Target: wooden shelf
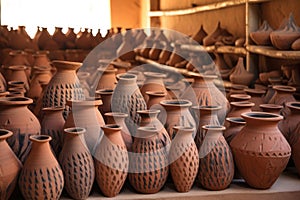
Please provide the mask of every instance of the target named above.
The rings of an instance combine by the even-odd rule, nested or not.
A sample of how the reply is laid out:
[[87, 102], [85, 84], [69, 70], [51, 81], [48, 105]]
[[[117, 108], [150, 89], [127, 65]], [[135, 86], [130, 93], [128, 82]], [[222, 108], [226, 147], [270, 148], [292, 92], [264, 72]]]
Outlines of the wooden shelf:
[[205, 51], [210, 53], [214, 52], [219, 53], [224, 53], [239, 54], [246, 55], [247, 53], [247, 52], [246, 48], [242, 47], [228, 46], [206, 46], [196, 45], [182, 44], [181, 47], [181, 49], [191, 51], [197, 52], [201, 52]]
[[292, 51], [294, 50], [288, 51], [278, 50], [270, 46], [262, 46], [250, 45], [245, 48], [249, 51], [249, 52], [261, 55], [272, 57], [274, 58], [287, 59], [297, 60], [300, 59], [300, 51]]

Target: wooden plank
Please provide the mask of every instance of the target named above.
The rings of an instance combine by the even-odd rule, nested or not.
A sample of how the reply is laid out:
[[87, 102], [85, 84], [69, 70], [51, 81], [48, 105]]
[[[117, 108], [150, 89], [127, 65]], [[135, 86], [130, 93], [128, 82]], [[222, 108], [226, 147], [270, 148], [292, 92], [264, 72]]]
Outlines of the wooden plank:
[[220, 46], [216, 48], [216, 52], [219, 53], [224, 53], [239, 54], [246, 55], [247, 53], [246, 49], [243, 47], [227, 46]]
[[278, 50], [273, 47], [269, 46], [263, 46], [249, 45], [248, 47], [247, 45], [247, 50], [253, 53], [254, 53], [258, 54], [275, 58], [288, 59], [296, 60], [300, 59], [300, 51], [292, 51], [294, 50], [286, 51]]

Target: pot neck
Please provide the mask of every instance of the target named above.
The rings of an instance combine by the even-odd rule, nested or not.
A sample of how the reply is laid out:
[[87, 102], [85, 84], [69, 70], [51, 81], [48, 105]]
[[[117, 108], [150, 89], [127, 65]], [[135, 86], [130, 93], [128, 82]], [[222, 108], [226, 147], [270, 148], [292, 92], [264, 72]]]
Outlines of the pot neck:
[[269, 113], [261, 112], [247, 112], [241, 114], [242, 118], [246, 121], [246, 125], [249, 125], [250, 127], [265, 126], [272, 125], [276, 125], [277, 127], [278, 122], [283, 119], [283, 116], [282, 116], [278, 114]]

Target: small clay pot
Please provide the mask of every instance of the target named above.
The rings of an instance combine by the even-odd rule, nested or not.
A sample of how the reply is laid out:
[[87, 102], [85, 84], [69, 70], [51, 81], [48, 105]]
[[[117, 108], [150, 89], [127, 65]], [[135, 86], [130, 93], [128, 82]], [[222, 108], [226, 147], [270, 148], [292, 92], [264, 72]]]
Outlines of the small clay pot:
[[191, 38], [197, 42], [201, 45], [203, 44], [203, 39], [208, 35], [206, 31], [204, 29], [202, 24], [200, 27], [200, 28]]
[[261, 108], [263, 112], [267, 112], [276, 114], [280, 114], [280, 112], [283, 107], [282, 105], [272, 104], [261, 104], [260, 107]]
[[258, 89], [254, 89], [246, 88], [248, 89], [244, 89], [247, 94], [251, 96], [251, 99], [249, 101], [255, 104], [251, 109], [253, 110], [251, 111], [261, 111], [261, 110], [259, 106], [264, 103], [263, 96], [266, 92], [265, 90]]
[[271, 45], [270, 34], [273, 30], [270, 26], [266, 20], [264, 20], [262, 24], [257, 31], [251, 32], [250, 35], [251, 39], [258, 45], [267, 45], [265, 46]]
[[244, 66], [243, 62], [243, 58], [241, 56], [238, 61], [237, 65], [236, 65], [234, 70], [229, 77], [230, 81], [235, 84], [240, 84], [248, 86], [252, 83], [254, 76], [254, 74], [247, 71]]

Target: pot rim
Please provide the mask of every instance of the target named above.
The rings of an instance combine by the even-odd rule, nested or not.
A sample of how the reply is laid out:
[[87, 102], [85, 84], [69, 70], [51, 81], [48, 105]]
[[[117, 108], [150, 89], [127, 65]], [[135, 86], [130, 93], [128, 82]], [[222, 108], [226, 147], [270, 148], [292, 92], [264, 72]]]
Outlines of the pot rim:
[[288, 102], [284, 104], [289, 108], [296, 109], [296, 110], [300, 110], [300, 102], [296, 101], [291, 101], [293, 102]]
[[216, 125], [206, 124], [208, 125], [203, 125], [201, 128], [205, 130], [222, 131], [226, 130], [226, 127], [222, 125]]
[[62, 106], [54, 106], [50, 107], [45, 107], [41, 109], [43, 110], [41, 111], [48, 112], [51, 111], [49, 112], [54, 111], [63, 111], [65, 108]]
[[245, 122], [244, 118], [240, 117], [228, 117], [227, 116], [226, 121], [236, 123], [234, 124], [238, 124], [245, 125], [246, 124], [246, 120]]
[[119, 112], [108, 112], [104, 114], [105, 116], [114, 117], [120, 118], [124, 118], [128, 117], [128, 114]]
[[238, 107], [252, 107], [256, 104], [255, 103], [248, 101], [238, 101], [236, 102], [230, 102], [230, 106], [231, 105]]
[[151, 72], [150, 71], [142, 73], [147, 77], [160, 78], [166, 78], [166, 74], [161, 73], [157, 72]]
[[262, 108], [278, 109], [282, 109], [284, 107], [282, 105], [274, 104], [260, 104], [259, 106]]
[[0, 98], [0, 105], [14, 106], [15, 105], [28, 105], [33, 103], [33, 100], [31, 98], [25, 97], [4, 97]]
[[188, 100], [184, 99], [174, 99], [170, 100], [162, 100], [160, 103], [161, 105], [171, 107], [188, 107], [192, 106], [192, 102]]
[[64, 133], [75, 135], [85, 134], [84, 133], [86, 132], [86, 128], [80, 127], [68, 127], [70, 128], [66, 128], [62, 131], [64, 131]]
[[192, 109], [197, 110], [208, 110], [212, 111], [221, 110], [222, 108], [222, 106], [218, 105], [206, 105], [200, 106], [196, 105], [198, 106], [192, 106]]
[[149, 114], [147, 115], [159, 114], [160, 112], [160, 110], [156, 109], [151, 109], [147, 110], [138, 110], [137, 113], [140, 114]]
[[147, 94], [151, 96], [156, 96], [163, 97], [167, 95], [167, 93], [163, 91], [146, 91], [146, 95]]
[[33, 142], [41, 143], [45, 143], [48, 142], [52, 140], [52, 137], [49, 135], [32, 135], [28, 138]]
[[250, 112], [242, 113], [241, 115], [245, 120], [250, 119], [266, 121], [279, 121], [283, 119], [283, 115], [282, 117], [281, 115], [267, 112], [252, 112], [254, 111]]
[[291, 92], [295, 92], [296, 90], [296, 88], [291, 86], [283, 85], [275, 85], [274, 84], [273, 89], [277, 91]]
[[174, 126], [173, 129], [177, 131], [181, 131], [194, 132], [195, 130], [195, 128], [191, 126]]
[[90, 98], [90, 99], [88, 98], [84, 100], [76, 100], [70, 99], [66, 100], [66, 104], [69, 106], [73, 107], [74, 106], [99, 106], [103, 104], [103, 103], [100, 97], [95, 97], [97, 98]]
[[267, 92], [265, 90], [259, 89], [246, 88], [243, 90], [247, 93], [254, 94], [264, 94]]
[[58, 69], [72, 70], [76, 70], [80, 68], [82, 65], [82, 63], [80, 62], [67, 61], [59, 60], [54, 60], [51, 62], [53, 66], [54, 66]]
[[104, 94], [113, 94], [114, 90], [115, 89], [107, 88], [103, 88], [105, 89], [100, 89], [95, 91], [96, 94], [101, 94], [99, 95]]
[[0, 129], [0, 140], [4, 140], [12, 136], [13, 134], [13, 132], [9, 130], [5, 129]]

